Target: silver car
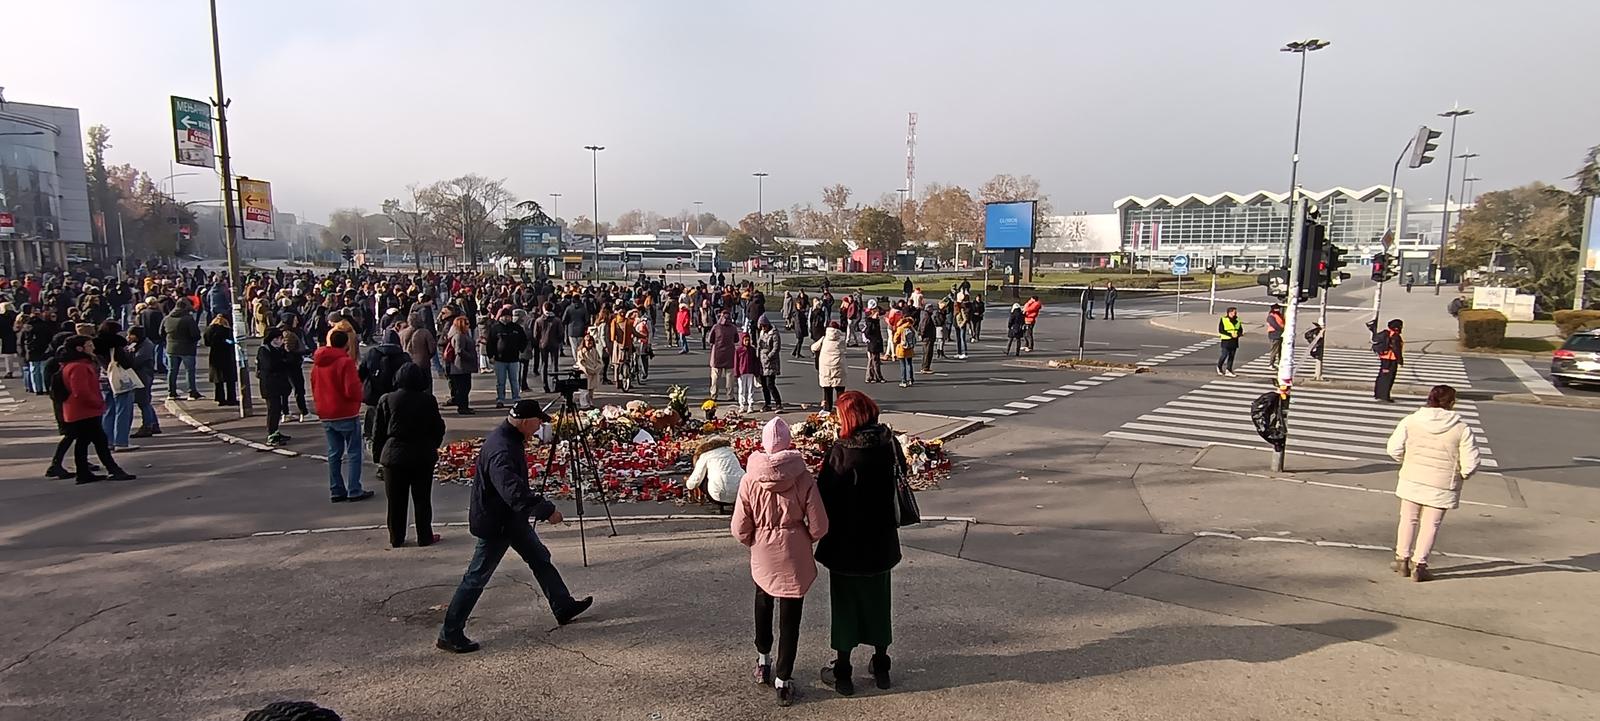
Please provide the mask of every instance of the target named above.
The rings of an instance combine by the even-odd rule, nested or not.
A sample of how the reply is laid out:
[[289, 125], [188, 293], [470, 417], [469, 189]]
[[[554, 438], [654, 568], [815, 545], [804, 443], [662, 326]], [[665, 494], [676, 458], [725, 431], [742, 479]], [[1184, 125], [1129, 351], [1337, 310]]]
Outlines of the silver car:
[[1551, 375], [1555, 385], [1564, 386], [1573, 383], [1600, 383], [1600, 330], [1591, 330], [1571, 335], [1559, 350], [1554, 351], [1551, 362]]

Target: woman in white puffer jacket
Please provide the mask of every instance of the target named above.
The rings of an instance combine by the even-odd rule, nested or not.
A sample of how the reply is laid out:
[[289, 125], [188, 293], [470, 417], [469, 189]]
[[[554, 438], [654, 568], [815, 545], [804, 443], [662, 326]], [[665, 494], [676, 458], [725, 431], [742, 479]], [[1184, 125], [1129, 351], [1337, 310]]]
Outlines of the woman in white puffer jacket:
[[685, 484], [686, 488], [692, 491], [704, 485], [707, 498], [717, 506], [719, 513], [727, 514], [738, 497], [740, 484], [745, 472], [739, 461], [737, 454], [726, 437], [712, 436], [702, 441], [696, 450], [693, 470]]
[[1459, 507], [1460, 488], [1479, 466], [1479, 455], [1471, 429], [1454, 410], [1456, 391], [1449, 385], [1437, 385], [1430, 391], [1426, 405], [1401, 420], [1388, 440], [1387, 451], [1401, 466], [1395, 493], [1401, 500], [1396, 549], [1392, 569], [1419, 582], [1431, 579], [1427, 561], [1446, 510]]

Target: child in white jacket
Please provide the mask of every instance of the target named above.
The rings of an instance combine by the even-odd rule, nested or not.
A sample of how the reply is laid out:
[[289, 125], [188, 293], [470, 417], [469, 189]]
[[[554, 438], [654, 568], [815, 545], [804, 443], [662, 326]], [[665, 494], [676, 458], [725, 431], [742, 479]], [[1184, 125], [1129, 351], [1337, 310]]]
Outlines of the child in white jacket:
[[702, 441], [696, 451], [696, 456], [693, 470], [685, 485], [691, 491], [704, 485], [706, 495], [718, 508], [719, 513], [728, 514], [733, 503], [737, 500], [740, 483], [745, 473], [727, 437], [713, 436]]

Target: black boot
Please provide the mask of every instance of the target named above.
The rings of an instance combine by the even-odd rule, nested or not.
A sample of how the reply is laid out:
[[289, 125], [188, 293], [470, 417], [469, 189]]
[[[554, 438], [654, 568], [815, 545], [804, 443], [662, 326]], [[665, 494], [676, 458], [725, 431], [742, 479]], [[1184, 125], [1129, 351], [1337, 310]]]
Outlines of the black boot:
[[66, 470], [61, 464], [52, 464], [47, 470], [45, 474], [46, 478], [66, 479], [73, 478], [74, 474], [70, 471]]
[[886, 690], [891, 687], [891, 681], [889, 673], [891, 665], [890, 657], [885, 654], [877, 653], [871, 657], [870, 667], [877, 689]]
[[841, 696], [852, 696], [855, 691], [852, 675], [853, 670], [849, 662], [841, 662], [836, 660], [821, 670], [821, 677], [824, 684], [832, 686]]
[[462, 634], [456, 634], [455, 636], [448, 638], [442, 636], [436, 640], [436, 648], [457, 654], [470, 653], [479, 650], [481, 645]]

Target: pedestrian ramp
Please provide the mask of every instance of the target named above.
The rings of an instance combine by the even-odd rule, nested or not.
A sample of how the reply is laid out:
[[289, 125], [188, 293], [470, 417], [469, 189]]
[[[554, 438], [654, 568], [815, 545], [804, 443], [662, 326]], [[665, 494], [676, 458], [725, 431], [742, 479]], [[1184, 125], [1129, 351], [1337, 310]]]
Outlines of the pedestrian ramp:
[[[1424, 404], [1425, 397], [1394, 394], [1395, 404], [1374, 400], [1364, 391], [1295, 388], [1288, 419], [1290, 452], [1347, 460], [1389, 459], [1386, 448], [1388, 438], [1400, 420]], [[1250, 416], [1251, 403], [1262, 393], [1273, 390], [1271, 383], [1241, 379], [1215, 380], [1105, 434], [1109, 438], [1191, 447], [1218, 445], [1265, 450], [1272, 449], [1256, 432]], [[1473, 401], [1458, 399], [1456, 409], [1474, 433], [1485, 468], [1498, 468]]]
[[[1447, 383], [1461, 390], [1472, 387], [1461, 356], [1438, 354], [1417, 354], [1407, 356], [1397, 372], [1396, 383], [1403, 385], [1430, 386]], [[1323, 363], [1323, 379], [1369, 383], [1375, 380], [1380, 362], [1376, 355], [1367, 350], [1327, 347]], [[1235, 371], [1246, 377], [1273, 378], [1277, 374], [1272, 368], [1272, 354], [1264, 354]], [[1295, 375], [1300, 378], [1314, 377], [1316, 361], [1301, 353], [1296, 362]]]

